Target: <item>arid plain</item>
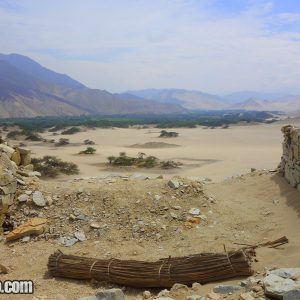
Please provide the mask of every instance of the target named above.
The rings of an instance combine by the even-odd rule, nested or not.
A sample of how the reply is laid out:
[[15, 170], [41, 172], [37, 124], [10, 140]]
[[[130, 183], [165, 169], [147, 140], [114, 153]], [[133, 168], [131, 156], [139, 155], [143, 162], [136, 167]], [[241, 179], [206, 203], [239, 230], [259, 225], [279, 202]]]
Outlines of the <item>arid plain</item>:
[[[27, 143], [36, 158], [46, 155], [53, 155], [64, 160], [76, 163], [80, 171], [80, 176], [97, 176], [104, 173], [136, 173], [158, 175], [163, 174], [166, 178], [176, 175], [207, 178], [217, 181], [221, 181], [228, 177], [249, 172], [251, 168], [262, 169], [273, 169], [278, 166], [282, 152], [282, 135], [280, 129], [285, 122], [289, 122], [296, 125], [300, 125], [300, 119], [292, 120], [270, 124], [238, 125], [225, 129], [218, 128], [212, 129], [205, 129], [201, 127], [188, 129], [184, 128], [167, 129], [179, 133], [178, 138], [159, 138], [160, 129], [156, 128], [139, 129], [135, 128], [91, 129], [82, 129], [82, 132], [72, 135], [58, 135], [54, 136], [48, 132], [43, 134], [43, 138], [59, 140], [61, 138], [67, 138], [71, 141], [69, 146], [57, 147], [49, 143], [33, 142]], [[107, 165], [109, 155], [118, 156], [121, 151], [130, 156], [135, 156], [140, 152], [155, 156], [161, 160], [174, 160], [184, 164], [180, 167], [172, 170], [129, 168], [114, 168]], [[95, 155], [77, 155], [87, 147], [82, 142], [88, 138], [96, 143], [92, 147], [96, 149]], [[59, 179], [71, 178], [67, 176]]]

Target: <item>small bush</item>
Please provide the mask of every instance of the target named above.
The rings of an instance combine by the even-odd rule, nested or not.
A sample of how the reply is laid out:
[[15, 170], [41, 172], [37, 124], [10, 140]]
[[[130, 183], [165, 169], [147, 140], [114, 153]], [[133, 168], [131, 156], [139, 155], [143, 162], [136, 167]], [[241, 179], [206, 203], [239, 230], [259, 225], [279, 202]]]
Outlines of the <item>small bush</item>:
[[133, 157], [127, 156], [125, 152], [120, 152], [119, 157], [111, 156], [107, 158], [110, 164], [121, 166], [134, 166], [146, 168], [152, 168], [158, 165], [158, 160], [156, 157], [152, 156], [148, 156], [147, 157], [145, 153], [138, 153], [137, 157]]
[[60, 133], [63, 135], [70, 135], [80, 132], [80, 129], [77, 127], [72, 127]]
[[18, 136], [22, 134], [22, 132], [20, 131], [12, 131], [8, 133], [6, 137], [8, 138], [6, 139], [17, 139]]
[[182, 163], [173, 161], [174, 160], [167, 160], [169, 161], [164, 161], [160, 162], [160, 164], [161, 168], [166, 169], [170, 169], [177, 168], [182, 165]]
[[160, 136], [158, 137], [178, 137], [179, 134], [176, 132], [169, 132], [165, 130], [163, 130], [160, 132]]
[[42, 174], [42, 176], [47, 177], [52, 177], [52, 178], [57, 176], [61, 173], [68, 175], [77, 174], [79, 173], [78, 166], [75, 164], [70, 162], [66, 162], [53, 156], [45, 156], [42, 158], [34, 158], [32, 159], [32, 163], [34, 167], [34, 169]]
[[88, 139], [86, 139], [85, 141], [84, 139], [84, 144], [87, 145], [95, 145], [95, 142], [92, 141]]
[[32, 133], [28, 134], [26, 138], [25, 139], [25, 140], [38, 141], [42, 141], [43, 139], [41, 136], [35, 133]]
[[60, 138], [60, 139], [56, 144], [55, 142], [55, 146], [64, 146], [69, 144], [69, 139], [64, 138]]
[[79, 152], [79, 154], [94, 154], [96, 151], [96, 149], [92, 147], [88, 147], [84, 150]]

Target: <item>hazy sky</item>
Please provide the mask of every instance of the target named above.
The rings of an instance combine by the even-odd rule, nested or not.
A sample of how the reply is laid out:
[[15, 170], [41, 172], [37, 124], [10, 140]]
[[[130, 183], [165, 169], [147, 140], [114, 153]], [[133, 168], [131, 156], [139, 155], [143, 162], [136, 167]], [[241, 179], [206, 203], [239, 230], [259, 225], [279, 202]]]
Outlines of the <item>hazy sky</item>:
[[117, 92], [129, 89], [139, 89], [152, 87], [161, 88], [169, 87], [194, 89], [220, 94], [234, 91], [245, 90], [300, 92], [300, 0], [103, 0], [0, 0], [0, 53], [17, 53], [27, 55], [49, 68], [59, 72], [65, 73], [91, 87]]

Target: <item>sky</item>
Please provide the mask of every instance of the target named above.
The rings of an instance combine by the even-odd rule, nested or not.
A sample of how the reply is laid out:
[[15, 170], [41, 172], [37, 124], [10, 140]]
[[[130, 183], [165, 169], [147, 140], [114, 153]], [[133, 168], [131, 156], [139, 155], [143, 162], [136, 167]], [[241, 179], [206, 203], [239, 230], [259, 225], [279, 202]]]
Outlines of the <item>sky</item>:
[[132, 0], [0, 0], [0, 53], [16, 53], [28, 56], [50, 69], [66, 74], [92, 88], [104, 89], [113, 92], [121, 92], [134, 89], [157, 88], [181, 88], [199, 90], [220, 95], [237, 91], [249, 90], [271, 92], [300, 93], [300, 0]]

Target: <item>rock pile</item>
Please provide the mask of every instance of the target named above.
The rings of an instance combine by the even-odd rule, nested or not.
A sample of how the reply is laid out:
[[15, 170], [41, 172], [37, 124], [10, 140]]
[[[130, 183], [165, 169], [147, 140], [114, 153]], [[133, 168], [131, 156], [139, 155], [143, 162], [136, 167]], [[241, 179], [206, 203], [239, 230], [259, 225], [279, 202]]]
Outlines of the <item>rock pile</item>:
[[5, 214], [7, 213], [8, 209], [13, 203], [17, 189], [17, 184], [23, 185], [25, 184], [24, 180], [22, 176], [29, 177], [35, 175], [40, 175], [33, 171], [33, 166], [31, 163], [31, 159], [30, 150], [23, 148], [16, 147], [12, 147], [0, 136], [0, 225], [1, 231], [4, 220]]
[[283, 149], [283, 153], [280, 166], [280, 169], [283, 175], [292, 186], [296, 188], [300, 191], [300, 129], [289, 125], [282, 127], [282, 131], [284, 135]]
[[155, 300], [153, 299], [162, 300], [175, 300], [179, 299], [196, 300], [220, 300], [224, 299], [233, 300], [254, 300], [256, 299], [263, 300], [267, 299], [300, 300], [300, 268], [282, 268], [268, 271], [262, 276], [257, 274], [235, 284], [219, 284], [213, 287], [211, 291], [207, 293], [205, 286], [195, 282], [191, 287], [181, 284], [176, 283], [170, 290], [165, 289], [159, 292], [157, 295], [153, 294], [149, 291], [144, 291], [143, 295], [137, 299], [146, 300], [144, 299]]

